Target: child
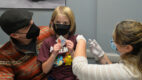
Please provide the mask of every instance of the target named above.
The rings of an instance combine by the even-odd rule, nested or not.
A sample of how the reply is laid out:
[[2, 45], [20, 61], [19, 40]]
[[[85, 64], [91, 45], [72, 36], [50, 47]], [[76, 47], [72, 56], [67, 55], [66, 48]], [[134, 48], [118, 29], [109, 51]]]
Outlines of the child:
[[60, 6], [56, 8], [53, 13], [52, 16], [49, 27], [50, 25], [51, 30], [53, 30], [55, 34], [53, 36], [46, 38], [41, 47], [40, 52], [38, 56], [38, 62], [39, 60], [42, 64], [42, 69], [45, 74], [46, 72], [48, 76], [48, 80], [76, 80], [76, 76], [74, 74], [73, 76], [72, 67], [72, 58], [75, 47], [77, 42], [76, 41], [76, 36], [74, 35], [75, 33], [76, 27], [74, 15], [72, 11], [69, 7], [61, 6]]

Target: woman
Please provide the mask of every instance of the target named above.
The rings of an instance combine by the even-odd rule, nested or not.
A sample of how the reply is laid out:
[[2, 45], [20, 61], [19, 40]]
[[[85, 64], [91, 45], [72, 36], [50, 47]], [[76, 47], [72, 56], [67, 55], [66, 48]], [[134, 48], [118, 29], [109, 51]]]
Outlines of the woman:
[[[121, 61], [120, 63], [112, 64], [99, 65], [95, 64], [89, 64], [88, 65], [85, 51], [86, 43], [85, 39], [82, 35], [82, 37], [77, 37], [77, 42], [76, 50], [74, 55], [73, 64], [73, 71], [76, 76], [80, 79], [78, 80], [141, 80], [142, 78], [142, 25], [140, 22], [132, 21], [123, 21], [118, 24], [117, 25], [113, 33], [113, 39], [116, 46], [116, 50], [119, 52], [120, 52]], [[100, 61], [103, 60], [106, 62], [108, 62], [108, 58], [107, 60], [105, 53], [104, 56], [99, 57]], [[98, 47], [93, 46], [94, 50]], [[89, 44], [93, 45], [93, 42]], [[96, 56], [98, 56], [99, 53], [98, 52]], [[97, 43], [95, 40], [94, 42]], [[98, 44], [95, 45], [99, 46]], [[101, 52], [100, 52], [101, 54], [103, 53]], [[96, 54], [95, 52], [94, 54]], [[96, 51], [97, 53], [97, 50]]]

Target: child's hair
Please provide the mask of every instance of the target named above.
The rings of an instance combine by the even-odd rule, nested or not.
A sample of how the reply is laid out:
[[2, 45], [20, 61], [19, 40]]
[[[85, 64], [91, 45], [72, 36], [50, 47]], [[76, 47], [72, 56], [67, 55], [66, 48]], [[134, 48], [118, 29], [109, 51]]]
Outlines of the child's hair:
[[60, 6], [56, 8], [55, 8], [54, 12], [53, 12], [49, 26], [52, 30], [53, 26], [53, 23], [57, 15], [62, 14], [67, 16], [70, 22], [71, 27], [69, 31], [69, 35], [70, 35], [74, 34], [76, 30], [76, 26], [75, 19], [73, 12], [69, 7], [65, 6]]
[[121, 58], [129, 64], [132, 64], [134, 67], [135, 68], [142, 74], [142, 24], [139, 22], [132, 20], [125, 20], [127, 21], [123, 21], [116, 25], [116, 27], [114, 31], [113, 38], [116, 43], [120, 45], [130, 45], [134, 48], [133, 49], [130, 53], [122, 55]]

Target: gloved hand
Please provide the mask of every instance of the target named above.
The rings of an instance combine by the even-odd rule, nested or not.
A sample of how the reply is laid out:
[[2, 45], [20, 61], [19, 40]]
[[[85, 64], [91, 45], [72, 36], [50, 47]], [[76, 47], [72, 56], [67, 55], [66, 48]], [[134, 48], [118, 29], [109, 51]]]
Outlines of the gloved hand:
[[99, 59], [103, 56], [104, 56], [104, 52], [100, 46], [95, 39], [91, 40], [90, 38], [89, 40], [89, 44], [90, 52]]
[[80, 39], [83, 39], [86, 43], [86, 40], [84, 36], [82, 35], [78, 35], [76, 38], [77, 43]]

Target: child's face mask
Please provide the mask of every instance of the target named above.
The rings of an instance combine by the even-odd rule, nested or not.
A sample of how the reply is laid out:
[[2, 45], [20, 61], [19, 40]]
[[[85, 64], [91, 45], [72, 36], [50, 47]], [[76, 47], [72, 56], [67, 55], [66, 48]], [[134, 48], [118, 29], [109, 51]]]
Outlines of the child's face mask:
[[60, 24], [53, 24], [53, 28], [56, 34], [61, 35], [63, 35], [68, 34], [71, 26], [70, 25]]

